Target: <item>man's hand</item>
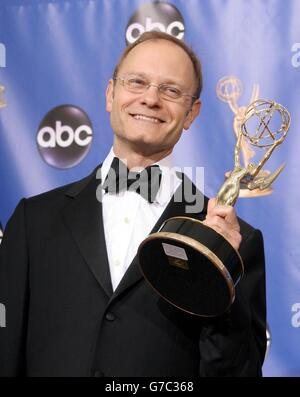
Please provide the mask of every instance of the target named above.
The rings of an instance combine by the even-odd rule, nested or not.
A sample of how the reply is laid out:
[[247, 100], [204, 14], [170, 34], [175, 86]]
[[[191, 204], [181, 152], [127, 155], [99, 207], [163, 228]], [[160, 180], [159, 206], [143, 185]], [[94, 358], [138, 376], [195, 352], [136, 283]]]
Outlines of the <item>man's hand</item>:
[[238, 251], [242, 238], [240, 232], [240, 228], [239, 224], [234, 208], [230, 206], [226, 205], [216, 205], [216, 198], [211, 198], [208, 203], [207, 215], [203, 223], [213, 229], [217, 232], [223, 235], [231, 244]]

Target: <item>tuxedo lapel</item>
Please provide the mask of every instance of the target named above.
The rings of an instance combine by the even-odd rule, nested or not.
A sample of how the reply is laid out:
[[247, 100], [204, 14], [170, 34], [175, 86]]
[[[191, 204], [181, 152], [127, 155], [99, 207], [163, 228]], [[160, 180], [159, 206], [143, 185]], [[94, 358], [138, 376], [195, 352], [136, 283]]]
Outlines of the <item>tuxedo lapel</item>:
[[[204, 204], [203, 208], [201, 212], [197, 214], [190, 214], [186, 213], [186, 208], [187, 202], [183, 199], [179, 201], [175, 198], [181, 197], [185, 197], [182, 193], [185, 186], [189, 185], [188, 188], [190, 188], [193, 193], [199, 195], [203, 198], [203, 195], [196, 187], [189, 178], [183, 175], [183, 182], [178, 188], [176, 192], [171, 199], [165, 210], [159, 219], [154, 226], [150, 233], [153, 233], [158, 231], [164, 221], [172, 217], [179, 216], [189, 216], [203, 220], [206, 214], [207, 206], [207, 199], [204, 195]], [[140, 269], [137, 255], [136, 255], [127, 270], [114, 293], [111, 298], [109, 303], [117, 297], [135, 284], [143, 278]], [[176, 193], [179, 193], [179, 189], [181, 189], [181, 195]]]
[[93, 274], [109, 298], [113, 294], [106, 246], [102, 215], [102, 204], [97, 200], [96, 193], [97, 188], [100, 181], [96, 179], [96, 171], [92, 175], [74, 185], [67, 191], [66, 195], [70, 202], [63, 208], [62, 213], [63, 219], [81, 253], [82, 256]]

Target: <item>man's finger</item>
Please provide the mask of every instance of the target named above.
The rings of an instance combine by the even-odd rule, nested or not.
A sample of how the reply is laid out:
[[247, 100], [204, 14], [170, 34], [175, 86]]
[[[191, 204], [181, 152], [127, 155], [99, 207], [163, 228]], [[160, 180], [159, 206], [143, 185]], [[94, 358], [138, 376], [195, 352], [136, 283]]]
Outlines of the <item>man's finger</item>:
[[234, 209], [232, 206], [224, 205], [216, 205], [216, 199], [214, 198], [215, 199], [210, 199], [208, 205], [207, 218], [217, 216], [221, 217], [227, 221], [235, 230], [239, 231], [240, 229], [239, 223]]

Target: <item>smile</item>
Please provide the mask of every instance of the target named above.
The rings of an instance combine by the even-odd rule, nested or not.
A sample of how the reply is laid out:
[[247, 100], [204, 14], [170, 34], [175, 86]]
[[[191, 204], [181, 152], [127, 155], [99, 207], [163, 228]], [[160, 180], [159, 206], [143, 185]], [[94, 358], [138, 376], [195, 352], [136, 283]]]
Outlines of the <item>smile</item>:
[[164, 122], [164, 121], [158, 118], [148, 116], [140, 114], [131, 114], [132, 117], [136, 120], [140, 120], [157, 124], [160, 123]]

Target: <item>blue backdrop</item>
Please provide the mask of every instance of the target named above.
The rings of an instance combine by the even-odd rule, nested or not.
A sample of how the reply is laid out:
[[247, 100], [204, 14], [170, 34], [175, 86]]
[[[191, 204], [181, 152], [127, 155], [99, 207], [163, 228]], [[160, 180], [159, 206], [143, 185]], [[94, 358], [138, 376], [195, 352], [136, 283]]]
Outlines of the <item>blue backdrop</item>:
[[[270, 196], [239, 199], [236, 208], [241, 217], [263, 231], [266, 251], [268, 319], [272, 340], [271, 347], [264, 365], [264, 375], [269, 376], [300, 376], [300, 370], [300, 262], [300, 228], [298, 171], [300, 167], [298, 127], [299, 123], [300, 61], [300, 0], [171, 0], [162, 4], [139, 0], [0, 0], [0, 87], [0, 94], [7, 106], [0, 108], [0, 221], [4, 227], [18, 201], [23, 197], [34, 195], [85, 176], [105, 157], [112, 143], [112, 135], [105, 107], [105, 87], [120, 53], [126, 45], [126, 39], [134, 40], [142, 31], [155, 27], [183, 37], [199, 55], [203, 63], [204, 83], [202, 114], [190, 130], [184, 134], [175, 151], [178, 166], [203, 166], [205, 170], [205, 194], [214, 196], [223, 182], [225, 171], [232, 169], [235, 138], [233, 131], [234, 113], [227, 103], [221, 101], [216, 91], [217, 82], [226, 76], [234, 76], [244, 85], [234, 105], [240, 107], [249, 104], [254, 84], [259, 85], [259, 97], [276, 100], [288, 108], [292, 117], [292, 124], [285, 142], [267, 164], [266, 168], [272, 170], [284, 161], [287, 165], [274, 185], [274, 191]], [[45, 116], [52, 110], [52, 118], [58, 117], [55, 108], [67, 104], [64, 125], [70, 124], [74, 132], [79, 125], [83, 113], [89, 118], [92, 141], [86, 145], [87, 129], [68, 147], [50, 146], [51, 132], [44, 135], [44, 147], [38, 147], [37, 140], [38, 131], [48, 123], [54, 131], [55, 127]], [[65, 168], [56, 168], [55, 161], [65, 155], [77, 158]], [[80, 113], [79, 122], [72, 124], [71, 116]]]

